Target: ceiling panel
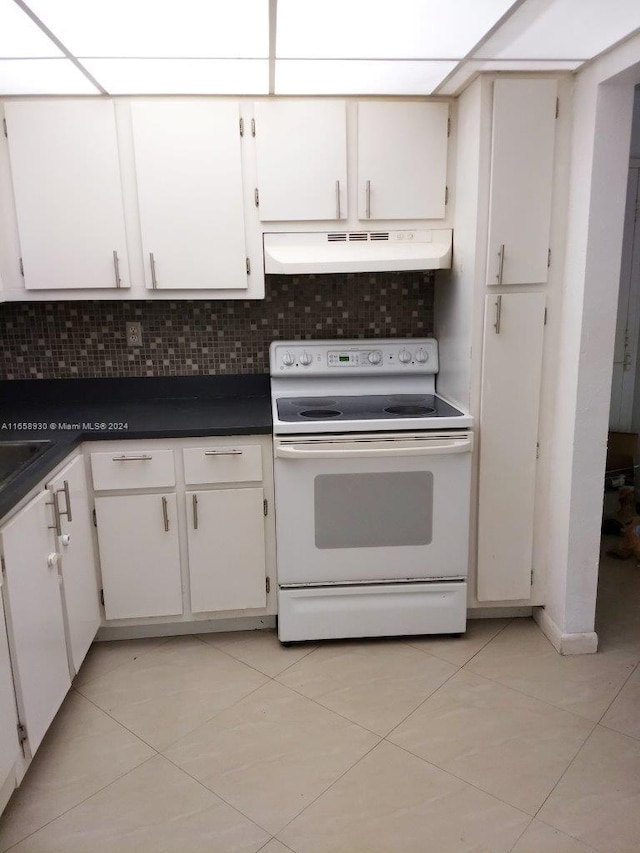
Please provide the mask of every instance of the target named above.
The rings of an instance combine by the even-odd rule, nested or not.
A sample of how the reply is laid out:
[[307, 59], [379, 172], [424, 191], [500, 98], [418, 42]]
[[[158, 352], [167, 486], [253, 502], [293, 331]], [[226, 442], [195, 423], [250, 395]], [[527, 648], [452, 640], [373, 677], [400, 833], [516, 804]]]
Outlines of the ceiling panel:
[[163, 59], [85, 59], [79, 61], [110, 94], [236, 94], [268, 94], [268, 60]]
[[266, 58], [268, 54], [268, 0], [178, 0], [64, 0], [27, 0], [29, 7], [75, 56], [108, 57], [175, 57]]
[[62, 53], [56, 46], [29, 17], [11, 0], [0, 0], [0, 58], [33, 57], [63, 57]]
[[552, 0], [527, 0], [494, 36], [489, 39], [477, 52], [473, 58], [532, 59], [590, 59], [640, 27], [640, 0]]
[[66, 59], [0, 59], [0, 95], [74, 95], [99, 94], [97, 90], [72, 62]]
[[338, 95], [428, 95], [457, 65], [452, 61], [413, 61], [337, 60], [276, 60], [275, 94], [313, 95], [317, 94]]
[[455, 59], [464, 57], [513, 4], [512, 0], [376, 0], [278, 0], [276, 56], [281, 58]]

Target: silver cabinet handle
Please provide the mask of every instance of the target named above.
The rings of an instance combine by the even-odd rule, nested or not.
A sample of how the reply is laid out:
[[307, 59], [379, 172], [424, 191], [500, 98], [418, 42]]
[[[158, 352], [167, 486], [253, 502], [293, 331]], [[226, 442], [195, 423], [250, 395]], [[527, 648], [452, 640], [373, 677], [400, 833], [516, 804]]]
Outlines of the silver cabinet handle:
[[115, 276], [116, 288], [120, 288], [122, 283], [121, 282], [119, 267], [119, 260], [118, 255], [116, 249], [113, 252], [113, 259]]
[[242, 455], [244, 452], [240, 449], [230, 449], [228, 450], [208, 450], [204, 451], [204, 456], [219, 456]]
[[193, 510], [193, 526], [194, 530], [198, 530], [198, 499], [196, 494], [193, 494], [192, 498]]
[[504, 258], [505, 252], [505, 244], [501, 244], [498, 254], [498, 260], [499, 264], [498, 268], [498, 272], [496, 276], [497, 284], [501, 285], [503, 277]]
[[158, 285], [156, 271], [155, 260], [154, 255], [151, 251], [149, 254], [150, 262], [150, 266], [152, 281], [152, 289], [157, 289]]
[[495, 333], [498, 334], [500, 333], [501, 317], [501, 304], [502, 296], [498, 295], [496, 299], [496, 316], [494, 324]]
[[70, 523], [72, 521], [71, 502], [70, 495], [69, 484], [67, 480], [63, 480], [63, 489], [58, 489], [56, 494], [64, 493], [65, 497], [65, 503], [66, 509], [62, 510], [58, 509], [59, 516], [66, 516], [66, 517]]
[[152, 455], [146, 454], [140, 454], [126, 455], [121, 455], [112, 457], [112, 461], [120, 462], [135, 461], [147, 461], [153, 459]]
[[335, 184], [336, 202], [336, 219], [341, 219], [340, 191], [340, 181], [336, 180]]
[[54, 521], [54, 525], [48, 525], [48, 529], [55, 529], [57, 537], [62, 535], [61, 524], [61, 516], [57, 496], [58, 492], [52, 492], [51, 495], [52, 500], [45, 503], [48, 506], [52, 506], [53, 510]]
[[164, 528], [165, 532], [169, 532], [169, 526], [168, 505], [167, 498], [164, 496], [162, 496], [162, 508]]
[[366, 184], [366, 204], [365, 217], [370, 220], [371, 216], [371, 181], [367, 179]]

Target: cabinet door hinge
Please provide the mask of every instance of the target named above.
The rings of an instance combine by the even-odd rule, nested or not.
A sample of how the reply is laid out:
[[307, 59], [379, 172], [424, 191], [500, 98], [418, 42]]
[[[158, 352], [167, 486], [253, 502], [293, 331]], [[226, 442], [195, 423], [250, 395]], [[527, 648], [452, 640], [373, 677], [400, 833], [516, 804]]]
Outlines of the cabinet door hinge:
[[540, 456], [540, 444], [538, 443], [536, 443], [536, 458], [537, 460]]
[[445, 205], [449, 204], [448, 203], [449, 197], [449, 193], [448, 186], [446, 186], [445, 189]]
[[251, 129], [252, 137], [256, 137], [256, 127], [255, 118], [251, 118]]
[[556, 101], [555, 117], [556, 119], [559, 117], [559, 113], [560, 105], [559, 96], [558, 98], [557, 96]]
[[19, 265], [21, 276], [25, 277], [24, 276], [24, 269], [23, 260], [20, 256], [19, 261]]
[[6, 138], [8, 138], [8, 134], [7, 127], [6, 118], [3, 118], [3, 131]]
[[451, 119], [452, 118], [448, 117], [447, 122], [447, 137], [450, 137], [451, 129]]
[[548, 314], [548, 310], [545, 306], [544, 317], [544, 321], [543, 325], [547, 325]]
[[24, 753], [24, 743], [27, 741], [28, 737], [26, 726], [19, 721], [18, 720], [17, 727], [17, 731], [19, 743]]
[[239, 126], [240, 136], [243, 137], [244, 135], [244, 119], [240, 116], [239, 122]]
[[548, 260], [547, 267], [550, 268], [551, 264], [551, 250], [549, 247], [548, 252]]
[[93, 526], [97, 528], [97, 519], [96, 510], [97, 509], [93, 508], [92, 513]]
[[531, 586], [533, 586], [534, 576], [534, 570], [532, 567], [530, 575], [530, 580]]
[[265, 498], [263, 501], [263, 511], [265, 518], [268, 514], [268, 500]]
[[270, 578], [268, 575], [266, 578], [266, 590], [267, 594], [269, 594], [271, 589]]
[[251, 274], [251, 265], [250, 258], [246, 256], [246, 274], [249, 275]]
[[3, 555], [0, 555], [0, 573], [5, 575], [6, 571], [6, 567], [5, 560]]
[[100, 602], [103, 607], [104, 607], [104, 590], [102, 589], [100, 589]]
[[254, 198], [255, 206], [259, 208], [259, 193], [258, 188], [255, 188], [254, 193]]

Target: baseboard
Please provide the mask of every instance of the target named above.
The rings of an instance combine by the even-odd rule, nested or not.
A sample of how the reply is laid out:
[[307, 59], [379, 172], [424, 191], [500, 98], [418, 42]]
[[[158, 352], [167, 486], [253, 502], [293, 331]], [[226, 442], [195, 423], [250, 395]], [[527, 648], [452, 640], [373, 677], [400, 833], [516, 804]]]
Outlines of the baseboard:
[[104, 641], [134, 639], [198, 634], [263, 629], [273, 629], [275, 625], [275, 616], [263, 616], [259, 617], [244, 617], [224, 619], [190, 621], [180, 622], [167, 622], [151, 624], [142, 624], [127, 626], [104, 626], [100, 628], [96, 637], [96, 641]]
[[469, 620], [478, 619], [512, 618], [519, 617], [530, 617], [532, 614], [532, 606], [511, 606], [503, 607], [495, 606], [493, 607], [475, 607], [467, 609], [467, 617]]
[[533, 611], [533, 618], [540, 629], [560, 654], [565, 655], [592, 654], [596, 652], [598, 647], [598, 637], [596, 632], [574, 633], [563, 633], [543, 607], [535, 607]]

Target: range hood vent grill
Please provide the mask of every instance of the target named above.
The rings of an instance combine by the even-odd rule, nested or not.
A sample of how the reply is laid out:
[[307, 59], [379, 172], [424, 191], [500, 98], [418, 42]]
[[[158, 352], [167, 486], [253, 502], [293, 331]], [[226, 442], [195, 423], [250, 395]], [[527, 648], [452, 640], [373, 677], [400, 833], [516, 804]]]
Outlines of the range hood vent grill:
[[381, 232], [273, 232], [263, 234], [265, 267], [266, 274], [320, 274], [331, 273], [445, 269], [451, 267], [452, 251], [452, 231], [448, 229], [434, 229]]

